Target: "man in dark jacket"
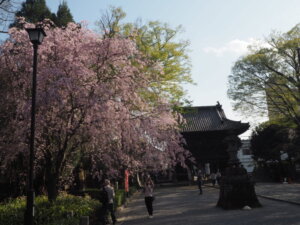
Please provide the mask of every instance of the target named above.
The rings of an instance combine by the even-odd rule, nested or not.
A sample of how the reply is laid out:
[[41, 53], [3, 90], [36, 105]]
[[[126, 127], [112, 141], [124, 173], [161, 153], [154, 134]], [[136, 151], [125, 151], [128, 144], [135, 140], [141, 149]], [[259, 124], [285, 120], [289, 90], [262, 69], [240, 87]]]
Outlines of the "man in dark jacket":
[[203, 175], [201, 170], [199, 170], [197, 176], [198, 187], [200, 192], [199, 193], [201, 196], [203, 194], [202, 187], [203, 179]]
[[113, 224], [116, 224], [117, 220], [116, 219], [114, 208], [114, 200], [115, 194], [114, 189], [110, 184], [110, 182], [107, 178], [106, 180], [105, 178], [103, 191], [106, 195], [106, 197], [104, 201], [102, 202], [105, 214], [107, 215], [109, 212], [111, 215], [111, 217]]

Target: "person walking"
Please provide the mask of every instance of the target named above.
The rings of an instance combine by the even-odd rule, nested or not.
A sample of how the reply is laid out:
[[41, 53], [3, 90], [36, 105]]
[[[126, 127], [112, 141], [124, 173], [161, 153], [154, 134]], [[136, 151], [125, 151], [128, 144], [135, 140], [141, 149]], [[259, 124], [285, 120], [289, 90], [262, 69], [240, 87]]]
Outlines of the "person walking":
[[154, 184], [150, 176], [149, 175], [146, 179], [145, 185], [144, 187], [145, 203], [146, 207], [148, 212], [149, 218], [153, 218], [153, 207], [154, 195], [153, 197]]
[[199, 170], [197, 174], [197, 181], [199, 190], [199, 194], [202, 195], [203, 193], [202, 187], [203, 181], [203, 175], [201, 170]]
[[211, 173], [210, 177], [211, 179], [212, 185], [215, 186], [217, 177], [216, 174], [217, 173], [212, 172], [214, 173]]
[[[114, 208], [114, 199], [115, 195], [114, 188], [111, 186], [110, 181], [111, 180], [105, 179], [104, 184], [104, 186], [103, 191], [106, 192], [107, 198], [106, 196], [107, 200], [103, 203], [103, 205], [105, 216], [106, 217], [108, 217], [108, 213], [110, 213], [113, 224], [115, 225], [117, 221], [116, 218]], [[105, 218], [107, 219], [109, 218]]]

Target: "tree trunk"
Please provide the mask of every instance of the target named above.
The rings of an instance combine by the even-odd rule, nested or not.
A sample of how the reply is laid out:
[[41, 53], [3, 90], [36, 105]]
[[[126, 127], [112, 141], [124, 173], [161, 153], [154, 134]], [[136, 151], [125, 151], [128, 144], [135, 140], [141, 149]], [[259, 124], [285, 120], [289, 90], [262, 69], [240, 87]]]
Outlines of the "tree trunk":
[[192, 179], [192, 175], [191, 171], [189, 167], [185, 168], [187, 169], [187, 172], [189, 185], [192, 185], [192, 181], [193, 183]]
[[50, 166], [46, 166], [46, 187], [48, 194], [48, 200], [50, 201], [55, 201], [58, 195], [58, 177], [56, 173], [53, 173], [52, 167], [49, 165]]

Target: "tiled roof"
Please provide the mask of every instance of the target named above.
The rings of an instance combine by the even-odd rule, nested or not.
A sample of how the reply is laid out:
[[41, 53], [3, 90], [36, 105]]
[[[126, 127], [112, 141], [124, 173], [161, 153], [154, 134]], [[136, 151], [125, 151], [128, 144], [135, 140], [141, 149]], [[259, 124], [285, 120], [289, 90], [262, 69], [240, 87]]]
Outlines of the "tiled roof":
[[218, 131], [236, 131], [241, 134], [249, 128], [249, 123], [242, 123], [239, 121], [235, 121], [227, 119], [221, 105], [218, 103], [217, 105], [213, 106], [189, 107], [184, 108], [183, 116], [187, 122], [182, 126], [181, 132], [197, 132]]

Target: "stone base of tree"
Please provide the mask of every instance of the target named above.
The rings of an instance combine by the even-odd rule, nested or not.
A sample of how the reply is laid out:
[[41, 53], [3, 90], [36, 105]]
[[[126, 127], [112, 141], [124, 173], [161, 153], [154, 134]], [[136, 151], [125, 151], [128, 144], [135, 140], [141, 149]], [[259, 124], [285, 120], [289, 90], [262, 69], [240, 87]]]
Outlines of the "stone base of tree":
[[253, 208], [260, 207], [262, 206], [258, 200], [255, 191], [254, 185], [248, 176], [244, 168], [235, 167], [237, 168], [230, 168], [226, 170], [226, 172], [221, 181], [220, 190], [220, 194], [218, 202], [216, 207], [220, 207], [224, 209], [241, 209], [246, 206]]

